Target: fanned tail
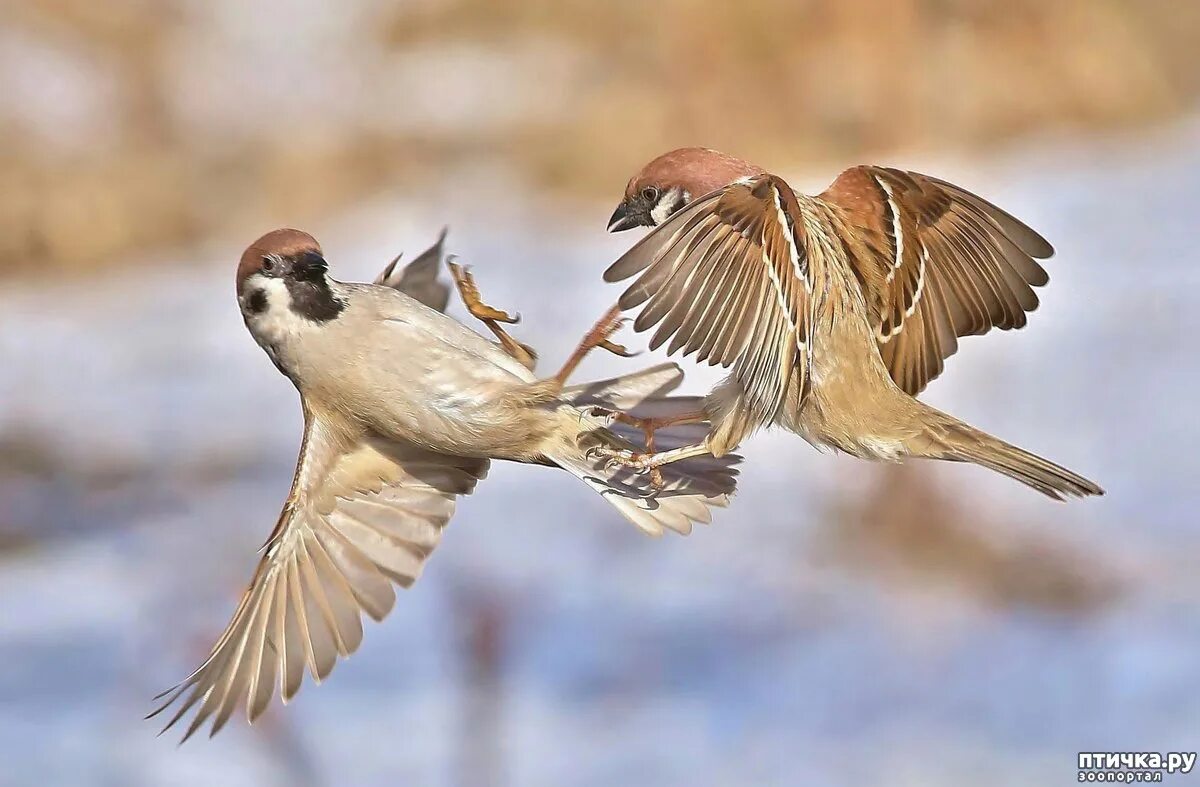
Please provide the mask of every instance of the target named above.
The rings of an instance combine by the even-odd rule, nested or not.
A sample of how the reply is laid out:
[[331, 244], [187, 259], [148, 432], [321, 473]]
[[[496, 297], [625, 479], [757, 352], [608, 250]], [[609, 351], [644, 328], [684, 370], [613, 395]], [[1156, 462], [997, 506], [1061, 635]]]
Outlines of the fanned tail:
[[[609, 464], [591, 453], [597, 447], [633, 450], [641, 450], [639, 430], [589, 412], [596, 409], [622, 409], [635, 418], [666, 418], [700, 411], [704, 401], [698, 397], [670, 397], [661, 395], [675, 389], [683, 377], [675, 364], [665, 364], [618, 378], [570, 388], [563, 395], [580, 409], [567, 415], [577, 432], [574, 440], [547, 457], [592, 488], [642, 531], [657, 536], [669, 530], [682, 534], [690, 533], [694, 523], [710, 523], [711, 509], [725, 507], [736, 488], [737, 465], [742, 457], [735, 455], [696, 457], [662, 467], [663, 486], [655, 489], [648, 474], [638, 474], [627, 468]], [[664, 428], [654, 433], [658, 450], [667, 450], [703, 441], [709, 429], [708, 422], [693, 422]]]

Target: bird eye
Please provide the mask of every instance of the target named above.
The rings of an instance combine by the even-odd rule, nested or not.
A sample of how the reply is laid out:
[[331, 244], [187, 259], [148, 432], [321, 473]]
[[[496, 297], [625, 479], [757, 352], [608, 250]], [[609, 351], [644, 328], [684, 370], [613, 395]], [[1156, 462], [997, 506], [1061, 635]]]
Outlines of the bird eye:
[[651, 202], [657, 201], [659, 194], [658, 188], [651, 186], [649, 186], [642, 189], [641, 195], [646, 201]]
[[274, 259], [269, 256], [263, 256], [262, 261], [261, 270], [266, 273], [270, 273], [274, 271], [276, 265]]

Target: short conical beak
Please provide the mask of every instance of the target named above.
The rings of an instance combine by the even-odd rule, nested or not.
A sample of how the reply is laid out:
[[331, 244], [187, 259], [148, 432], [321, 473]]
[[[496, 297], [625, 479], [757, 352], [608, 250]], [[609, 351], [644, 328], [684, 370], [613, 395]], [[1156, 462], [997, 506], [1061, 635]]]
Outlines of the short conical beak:
[[607, 228], [610, 233], [624, 231], [637, 226], [637, 222], [629, 214], [627, 203], [621, 202], [613, 213], [611, 217]]
[[298, 280], [311, 280], [320, 279], [328, 272], [328, 264], [320, 253], [308, 250], [294, 260], [291, 267], [291, 275]]

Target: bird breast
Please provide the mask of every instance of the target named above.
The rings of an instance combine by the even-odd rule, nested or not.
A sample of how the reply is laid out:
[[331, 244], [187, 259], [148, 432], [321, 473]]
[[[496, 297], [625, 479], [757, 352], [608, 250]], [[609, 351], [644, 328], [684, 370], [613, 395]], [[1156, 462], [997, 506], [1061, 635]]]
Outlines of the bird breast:
[[529, 384], [490, 358], [491, 344], [469, 331], [481, 344], [459, 333], [460, 323], [415, 304], [386, 302], [382, 309], [368, 298], [350, 297], [345, 312], [315, 333], [304, 334], [295, 354], [298, 385], [306, 396], [313, 396], [384, 435], [406, 440], [440, 452], [472, 457], [520, 458], [530, 442], [536, 442], [553, 417], [551, 408], [532, 406], [521, 394]]

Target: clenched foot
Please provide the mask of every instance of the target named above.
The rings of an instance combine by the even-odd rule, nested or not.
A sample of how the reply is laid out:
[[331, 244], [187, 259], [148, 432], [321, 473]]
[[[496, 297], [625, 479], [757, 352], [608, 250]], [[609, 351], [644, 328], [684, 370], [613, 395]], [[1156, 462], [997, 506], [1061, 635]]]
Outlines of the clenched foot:
[[491, 321], [514, 325], [520, 321], [520, 314], [513, 316], [502, 310], [493, 307], [484, 303], [476, 283], [469, 269], [455, 262], [449, 262], [448, 266], [466, 308], [473, 317], [485, 322]]
[[625, 346], [611, 341], [610, 337], [630, 320], [620, 316], [620, 311], [617, 307], [613, 307], [598, 321], [588, 333], [581, 344], [581, 349], [602, 348], [622, 357], [634, 357], [637, 353], [628, 350]]
[[653, 457], [649, 454], [623, 449], [615, 449], [602, 446], [594, 449], [591, 454], [604, 460], [606, 465], [624, 467], [638, 474], [649, 473], [651, 484], [656, 489], [662, 489], [665, 484], [660, 467], [653, 463]]

